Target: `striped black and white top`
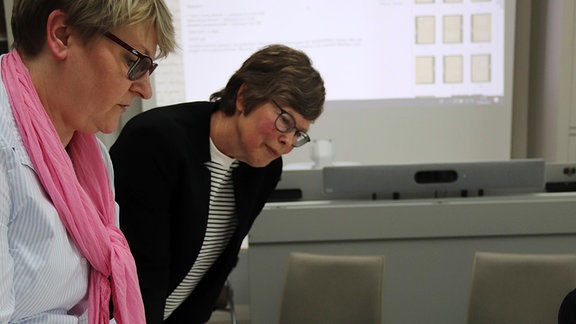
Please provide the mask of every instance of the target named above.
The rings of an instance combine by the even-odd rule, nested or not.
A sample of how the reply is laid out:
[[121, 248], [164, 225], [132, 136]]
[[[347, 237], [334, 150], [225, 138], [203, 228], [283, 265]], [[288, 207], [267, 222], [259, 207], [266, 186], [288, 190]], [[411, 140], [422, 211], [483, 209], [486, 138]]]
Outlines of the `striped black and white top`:
[[[210, 170], [211, 176], [211, 187], [209, 213], [206, 233], [204, 239], [200, 252], [196, 261], [185, 278], [169, 296], [166, 301], [164, 316], [166, 320], [172, 313], [191, 293], [203, 276], [216, 260], [225, 248], [233, 234], [237, 226], [237, 221], [235, 213], [235, 201], [232, 178], [232, 171], [238, 165], [238, 161], [227, 156], [220, 152], [210, 139], [211, 161], [206, 162], [206, 167]], [[194, 217], [194, 215], [189, 215], [189, 217]]]

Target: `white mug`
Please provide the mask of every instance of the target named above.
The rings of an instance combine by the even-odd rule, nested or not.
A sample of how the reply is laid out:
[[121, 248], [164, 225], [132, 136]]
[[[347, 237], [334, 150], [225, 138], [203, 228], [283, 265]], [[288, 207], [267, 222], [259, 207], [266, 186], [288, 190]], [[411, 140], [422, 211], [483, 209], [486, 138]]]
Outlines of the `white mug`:
[[334, 147], [332, 139], [319, 139], [317, 140], [313, 140], [311, 148], [311, 158], [314, 163], [314, 168], [322, 168], [326, 166], [332, 165], [334, 157]]

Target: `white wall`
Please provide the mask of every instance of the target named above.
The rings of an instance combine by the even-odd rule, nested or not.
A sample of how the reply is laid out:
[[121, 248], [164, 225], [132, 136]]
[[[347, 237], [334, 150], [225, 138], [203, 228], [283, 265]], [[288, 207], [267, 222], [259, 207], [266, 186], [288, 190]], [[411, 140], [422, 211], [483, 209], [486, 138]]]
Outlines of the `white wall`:
[[8, 41], [10, 45], [13, 41], [12, 31], [10, 23], [13, 4], [13, 0], [3, 0], [4, 2], [4, 9], [6, 25]]
[[530, 114], [529, 124], [530, 130], [528, 140], [529, 146], [527, 155], [535, 157], [543, 157], [550, 162], [576, 162], [576, 145], [575, 140], [576, 126], [575, 117], [576, 101], [574, 95], [576, 88], [575, 81], [576, 39], [575, 27], [576, 7], [574, 0], [533, 1], [532, 30], [533, 35], [530, 50], [532, 54], [530, 64]]

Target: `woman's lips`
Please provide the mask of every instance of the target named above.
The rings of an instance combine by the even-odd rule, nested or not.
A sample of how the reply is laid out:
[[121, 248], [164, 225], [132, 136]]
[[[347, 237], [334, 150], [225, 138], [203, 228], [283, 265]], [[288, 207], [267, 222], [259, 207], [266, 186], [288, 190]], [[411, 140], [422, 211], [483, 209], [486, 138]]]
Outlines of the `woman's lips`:
[[279, 156], [279, 153], [271, 147], [267, 145], [266, 146], [267, 148], [270, 153], [275, 157]]

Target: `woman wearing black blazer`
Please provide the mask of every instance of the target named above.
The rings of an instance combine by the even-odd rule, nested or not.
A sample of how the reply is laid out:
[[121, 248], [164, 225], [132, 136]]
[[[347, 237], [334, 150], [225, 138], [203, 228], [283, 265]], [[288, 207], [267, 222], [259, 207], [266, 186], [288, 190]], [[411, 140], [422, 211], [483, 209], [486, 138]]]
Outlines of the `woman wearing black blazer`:
[[305, 53], [282, 45], [270, 45], [253, 54], [231, 78], [225, 88], [210, 97], [210, 102], [185, 103], [150, 110], [135, 117], [125, 126], [110, 152], [115, 170], [116, 199], [120, 207], [120, 223], [135, 258], [146, 311], [147, 323], [204, 323], [210, 318], [214, 305], [226, 279], [236, 263], [241, 244], [280, 178], [282, 167], [282, 155], [310, 141], [307, 132], [310, 126], [321, 114], [325, 96], [324, 82]]

